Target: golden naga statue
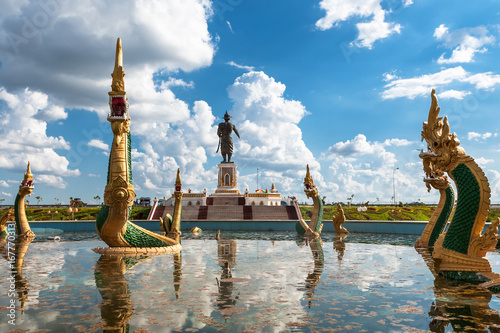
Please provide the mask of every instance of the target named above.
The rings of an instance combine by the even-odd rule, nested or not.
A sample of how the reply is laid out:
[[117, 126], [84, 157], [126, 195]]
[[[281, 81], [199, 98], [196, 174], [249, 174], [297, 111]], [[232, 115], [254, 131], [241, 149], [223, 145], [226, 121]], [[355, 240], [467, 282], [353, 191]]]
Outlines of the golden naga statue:
[[312, 198], [314, 204], [312, 217], [309, 225], [301, 218], [296, 224], [296, 230], [299, 235], [309, 238], [314, 239], [319, 237], [321, 233], [323, 225], [322, 226], [323, 210], [323, 204], [313, 180], [310, 172], [308, 164], [307, 169], [306, 176], [304, 179], [305, 193], [308, 198]]
[[168, 236], [174, 239], [178, 239], [181, 234], [179, 229], [181, 224], [182, 200], [183, 194], [181, 181], [180, 170], [178, 167], [176, 178], [174, 196], [175, 200], [174, 205], [174, 217], [167, 213], [165, 221], [161, 217], [159, 218], [160, 222], [161, 230], [163, 235]]
[[0, 218], [0, 241], [8, 236], [7, 230], [8, 226], [7, 223], [13, 221], [15, 221], [15, 215], [14, 210], [15, 209], [11, 208], [4, 212], [4, 213]]
[[349, 234], [349, 231], [342, 226], [342, 225], [346, 220], [344, 212], [341, 204], [340, 201], [337, 205], [337, 214], [334, 216], [333, 221], [333, 225], [335, 230], [337, 234]]
[[[121, 41], [118, 38], [116, 48], [115, 67], [112, 75], [113, 81], [112, 90], [109, 94], [109, 102], [110, 110], [108, 117], [113, 134], [113, 141], [111, 148], [106, 186], [104, 192], [104, 204], [99, 213], [96, 220], [96, 228], [99, 235], [109, 248], [97, 248], [93, 250], [98, 253], [123, 253], [174, 252], [181, 249], [178, 237], [174, 238], [166, 237], [140, 227], [128, 221], [129, 215], [136, 195], [132, 181], [131, 148], [130, 121], [127, 98], [124, 88], [124, 77]], [[172, 221], [171, 230], [180, 230], [180, 211], [177, 220]], [[179, 185], [179, 193], [182, 190]]]
[[30, 239], [35, 238], [35, 235], [31, 229], [26, 215], [25, 208], [25, 200], [27, 195], [30, 196], [34, 188], [34, 183], [33, 175], [30, 168], [30, 162], [28, 162], [27, 169], [22, 182], [15, 200], [14, 213], [15, 211], [15, 222], [17, 238]]
[[[499, 219], [493, 221], [484, 234], [481, 233], [485, 225], [490, 203], [490, 189], [488, 181], [484, 173], [471, 156], [466, 154], [463, 148], [459, 147], [460, 142], [455, 133], [450, 133], [450, 128], [447, 117], [439, 117], [440, 110], [435, 90], [432, 90], [431, 97], [432, 101], [428, 117], [428, 121], [423, 123], [422, 137], [427, 142], [428, 148], [426, 153], [422, 151], [419, 155], [423, 162], [427, 183], [438, 188], [448, 187], [444, 177], [445, 172], [455, 183], [458, 195], [458, 199], [455, 213], [446, 232], [441, 233], [434, 244], [433, 257], [437, 273], [449, 278], [474, 282], [485, 282], [484, 286], [495, 292], [500, 291], [500, 275], [492, 272], [486, 253], [495, 249], [497, 243]], [[434, 177], [437, 181], [431, 181]]]
[[438, 204], [424, 230], [421, 236], [416, 242], [414, 246], [417, 248], [426, 248], [433, 247], [440, 234], [443, 232], [448, 222], [450, 216], [453, 209], [455, 197], [454, 191], [450, 181], [443, 171], [433, 169], [433, 165], [428, 165], [424, 181], [429, 192], [433, 188], [438, 190], [440, 194], [440, 198]]

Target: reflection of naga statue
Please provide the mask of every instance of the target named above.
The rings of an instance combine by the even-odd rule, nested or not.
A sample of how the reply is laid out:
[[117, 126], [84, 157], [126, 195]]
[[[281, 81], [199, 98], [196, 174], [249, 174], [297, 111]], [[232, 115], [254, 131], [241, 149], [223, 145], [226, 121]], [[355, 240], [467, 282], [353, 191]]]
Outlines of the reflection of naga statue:
[[[322, 246], [322, 242], [321, 238], [317, 238], [308, 242], [313, 256], [314, 263], [314, 267], [312, 272], [307, 275], [305, 282], [304, 288], [299, 290], [304, 290], [308, 299], [312, 298], [317, 287], [320, 279], [323, 272], [324, 266], [324, 255]], [[309, 307], [311, 307], [311, 300], [309, 300]]]
[[437, 239], [444, 229], [447, 223], [453, 208], [455, 195], [452, 186], [444, 172], [440, 170], [434, 170], [431, 163], [424, 168], [426, 171], [426, 176], [424, 179], [429, 192], [431, 190], [431, 186], [440, 191], [440, 199], [437, 207], [431, 217], [422, 234], [415, 244], [415, 248], [420, 248], [433, 247]]
[[[126, 94], [123, 90], [124, 84], [123, 75], [121, 42], [118, 38], [116, 50], [115, 67], [112, 75], [113, 79], [112, 90], [109, 94], [110, 104], [110, 112], [108, 116], [113, 134], [113, 141], [110, 154], [106, 187], [104, 193], [104, 203], [96, 219], [96, 228], [99, 236], [110, 248], [98, 248], [93, 251], [100, 253], [121, 253], [172, 252], [181, 249], [180, 243], [174, 239], [160, 235], [140, 227], [128, 221], [135, 196], [134, 187], [132, 183], [130, 120], [128, 113], [128, 104]], [[171, 226], [171, 230], [179, 230], [181, 226], [175, 224], [180, 219]]]
[[18, 238], [35, 238], [35, 235], [32, 231], [28, 222], [25, 210], [25, 201], [26, 195], [30, 196], [34, 188], [33, 181], [33, 176], [31, 172], [30, 166], [30, 162], [28, 162], [27, 170], [24, 175], [24, 179], [19, 187], [19, 190], [15, 200], [15, 204], [14, 208], [15, 214], [15, 219], [16, 233]]
[[440, 109], [434, 89], [431, 94], [432, 102], [429, 112], [428, 121], [423, 123], [422, 137], [428, 143], [428, 151], [419, 155], [423, 160], [424, 170], [427, 178], [440, 177], [446, 172], [456, 185], [458, 197], [456, 210], [452, 220], [447, 230], [439, 236], [434, 245], [433, 257], [436, 262], [436, 272], [449, 278], [478, 283], [490, 281], [482, 285], [494, 291], [500, 291], [500, 275], [492, 273], [490, 263], [485, 257], [486, 253], [494, 250], [497, 243], [497, 235], [500, 218], [493, 222], [483, 235], [481, 233], [485, 225], [490, 203], [490, 188], [486, 176], [474, 159], [466, 154], [463, 148], [459, 147], [460, 143], [455, 133], [450, 134], [450, 128], [447, 117], [438, 117]]
[[1, 247], [0, 250], [5, 258], [9, 263], [11, 276], [14, 276], [14, 283], [20, 305], [21, 313], [24, 313], [24, 309], [26, 304], [28, 300], [29, 288], [28, 290], [29, 285], [26, 277], [23, 277], [23, 273], [24, 259], [29, 247], [33, 240], [33, 238], [18, 238], [15, 242], [13, 247]]
[[337, 214], [334, 216], [333, 221], [333, 225], [335, 230], [337, 234], [349, 234], [349, 231], [342, 226], [342, 225], [346, 220], [344, 212], [340, 202], [337, 205]]
[[[135, 254], [103, 254], [98, 260], [95, 266], [94, 274], [96, 286], [100, 293], [102, 298], [101, 306], [101, 316], [104, 323], [103, 332], [129, 332], [129, 322], [134, 310], [131, 299], [131, 294], [125, 273], [134, 267], [154, 257], [151, 256], [143, 256]], [[174, 289], [177, 299], [179, 290], [181, 276], [180, 269], [180, 252], [174, 254]]]
[[428, 314], [433, 319], [429, 324], [430, 331], [435, 332], [445, 332], [447, 328], [450, 324], [454, 332], [499, 332], [500, 322], [500, 317], [497, 311], [493, 310], [489, 304], [493, 295], [486, 290], [476, 286], [472, 286], [468, 283], [464, 285], [453, 285], [442, 276], [437, 276], [434, 282], [435, 303], [432, 304]]
[[310, 174], [309, 166], [307, 164], [307, 169], [306, 176], [304, 179], [304, 184], [305, 188], [304, 191], [307, 197], [313, 199], [314, 206], [313, 207], [313, 212], [309, 226], [302, 218], [296, 224], [296, 230], [299, 235], [309, 238], [313, 239], [319, 237], [322, 230], [323, 204], [316, 187]]
[[221, 268], [221, 275], [220, 280], [217, 280], [218, 289], [218, 293], [216, 305], [221, 309], [230, 307], [234, 307], [239, 297], [240, 296], [233, 296], [232, 294], [234, 287], [232, 279], [232, 268], [236, 266], [237, 244], [237, 239], [219, 239], [217, 240], [218, 258], [218, 263]]
[[434, 283], [434, 295], [435, 301], [433, 301], [428, 314], [432, 319], [428, 326], [431, 332], [445, 332], [447, 327], [451, 325], [453, 331], [459, 332], [463, 331], [486, 332], [497, 332], [500, 325], [500, 317], [497, 311], [492, 310], [489, 305], [492, 295], [489, 291], [469, 283], [453, 280], [448, 280], [444, 276], [436, 274], [431, 252], [430, 248], [417, 248], [417, 251], [421, 256], [435, 278]]
[[349, 235], [347, 234], [338, 234], [334, 236], [333, 243], [333, 247], [334, 249], [337, 253], [337, 257], [339, 265], [341, 264], [343, 257], [345, 253], [346, 246], [343, 240]]
[[128, 286], [125, 276], [125, 272], [131, 267], [138, 263], [142, 259], [131, 257], [129, 258], [118, 255], [101, 255], [95, 266], [95, 283], [102, 297], [101, 308], [101, 316], [104, 322], [103, 332], [129, 332], [128, 323], [133, 313], [133, 309]]

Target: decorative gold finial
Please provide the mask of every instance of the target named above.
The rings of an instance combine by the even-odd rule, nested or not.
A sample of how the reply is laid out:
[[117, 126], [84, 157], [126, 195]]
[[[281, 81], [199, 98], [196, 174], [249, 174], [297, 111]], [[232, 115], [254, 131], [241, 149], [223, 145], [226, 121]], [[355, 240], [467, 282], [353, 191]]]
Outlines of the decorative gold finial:
[[178, 168], [177, 173], [175, 185], [175, 192], [181, 192], [182, 190], [181, 178], [180, 173], [180, 168]]
[[175, 185], [181, 186], [182, 185], [181, 182], [180, 172], [180, 168], [178, 168], [177, 172], [176, 181]]
[[307, 165], [307, 169], [306, 176], [304, 179], [304, 184], [308, 184], [312, 187], [314, 187], [315, 186], [312, 178], [311, 173], [310, 175], [309, 165]]
[[123, 70], [123, 60], [121, 40], [122, 39], [118, 38], [116, 46], [115, 65], [113, 73], [111, 75], [113, 80], [111, 85], [112, 91], [107, 94], [111, 95], [125, 95], [124, 82], [124, 78], [125, 74]]
[[31, 172], [30, 163], [28, 160], [27, 170], [25, 174], [23, 180], [21, 184], [21, 187], [32, 187], [33, 185], [33, 175]]

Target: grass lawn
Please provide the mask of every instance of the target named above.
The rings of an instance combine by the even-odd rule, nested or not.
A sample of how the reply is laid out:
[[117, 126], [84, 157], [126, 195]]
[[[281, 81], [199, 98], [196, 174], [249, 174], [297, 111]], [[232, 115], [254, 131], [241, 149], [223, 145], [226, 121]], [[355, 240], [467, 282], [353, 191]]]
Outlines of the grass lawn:
[[[347, 220], [386, 220], [397, 220], [422, 221], [428, 221], [436, 208], [432, 206], [419, 205], [421, 206], [394, 207], [390, 206], [368, 206], [367, 211], [363, 213], [363, 218], [361, 218], [361, 213], [357, 211], [357, 207], [343, 207], [345, 214]], [[72, 220], [71, 213], [68, 212], [68, 207], [62, 206], [58, 208], [26, 208], [27, 217], [29, 221], [64, 220]], [[80, 207], [74, 215], [74, 220], [95, 220], [101, 207]], [[151, 207], [141, 207], [133, 206], [130, 220], [145, 220], [149, 213]], [[336, 212], [336, 206], [325, 206], [324, 210], [323, 221], [332, 220]], [[309, 219], [312, 214], [313, 206], [300, 206], [301, 213], [305, 219]], [[490, 222], [500, 217], [500, 208], [490, 209], [487, 221]], [[4, 212], [8, 209], [0, 209], [0, 217]]]
[[[68, 212], [68, 207], [62, 206], [58, 208], [26, 208], [26, 214], [29, 221], [65, 220], [72, 220], [72, 214]], [[74, 220], [95, 220], [100, 209], [100, 207], [80, 207], [74, 215]], [[151, 207], [139, 207], [133, 206], [131, 216], [130, 214], [130, 219], [135, 220], [146, 219], [150, 211]], [[0, 209], [0, 216], [4, 213], [7, 209]]]
[[[357, 207], [343, 207], [346, 218], [346, 220], [386, 220], [428, 221], [432, 215], [436, 207], [421, 205], [419, 206], [393, 207], [391, 206], [377, 206], [367, 207], [367, 211], [363, 212], [363, 218], [361, 217], [361, 213], [357, 211]], [[332, 220], [337, 210], [337, 206], [325, 206], [323, 210], [323, 220]], [[490, 222], [500, 216], [500, 208], [494, 208], [490, 209], [487, 221]], [[300, 206], [302, 216], [306, 219], [312, 215], [313, 206]]]

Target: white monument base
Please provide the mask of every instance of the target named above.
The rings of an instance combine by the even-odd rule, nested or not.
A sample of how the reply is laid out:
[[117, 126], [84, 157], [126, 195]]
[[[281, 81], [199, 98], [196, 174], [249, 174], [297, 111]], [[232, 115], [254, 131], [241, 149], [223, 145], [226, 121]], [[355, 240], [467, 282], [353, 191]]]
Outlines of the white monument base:
[[237, 170], [236, 172], [237, 165], [233, 161], [228, 163], [222, 163], [218, 164], [219, 169], [218, 176], [218, 186], [215, 193], [211, 194], [210, 197], [219, 196], [230, 196], [241, 197], [243, 196], [238, 189], [237, 184]]

